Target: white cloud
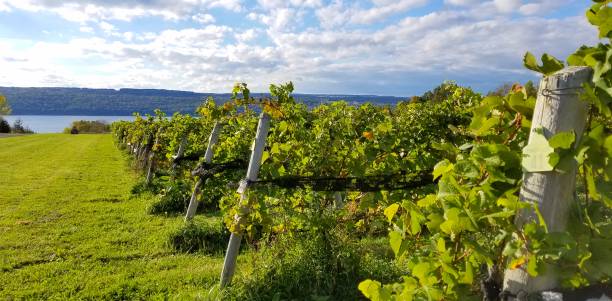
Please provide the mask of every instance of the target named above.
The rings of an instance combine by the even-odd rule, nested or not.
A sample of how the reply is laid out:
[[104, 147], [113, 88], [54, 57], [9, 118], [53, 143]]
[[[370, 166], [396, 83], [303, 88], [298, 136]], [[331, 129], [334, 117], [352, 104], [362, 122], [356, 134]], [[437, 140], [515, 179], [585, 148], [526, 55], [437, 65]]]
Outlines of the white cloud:
[[98, 25], [105, 33], [109, 34], [116, 30], [116, 27], [108, 22], [103, 21], [98, 24]]
[[[235, 26], [223, 25], [224, 19], [207, 20], [211, 5], [222, 5], [214, 1], [186, 0], [178, 2], [200, 8], [186, 13], [177, 8], [165, 9], [161, 0], [150, 0], [147, 7], [113, 7], [117, 12], [112, 19], [104, 18], [109, 8], [98, 6], [91, 1], [72, 7], [59, 2], [52, 2], [66, 11], [73, 9], [84, 14], [70, 16], [77, 21], [95, 15], [96, 23], [78, 24], [81, 32], [92, 33], [85, 38], [68, 38], [57, 42], [40, 42], [24, 40], [0, 39], [0, 80], [6, 85], [67, 85], [97, 87], [142, 87], [227, 92], [235, 81], [246, 81], [254, 91], [264, 91], [269, 83], [293, 80], [300, 91], [319, 92], [398, 94], [417, 94], [445, 79], [457, 79], [478, 88], [532, 75], [521, 66], [522, 55], [528, 50], [538, 54], [548, 52], [562, 59], [582, 44], [596, 44], [596, 32], [581, 16], [562, 18], [539, 15], [559, 7], [564, 0], [499, 1], [446, 0], [443, 9], [423, 15], [404, 17], [396, 22], [388, 17], [409, 10], [427, 1], [373, 0], [368, 5], [337, 1], [323, 5], [321, 1], [301, 0], [262, 0], [249, 9], [241, 8], [242, 17], [261, 23], [254, 27], [244, 28], [248, 21]], [[200, 19], [201, 28], [184, 28], [180, 21], [175, 28], [150, 32], [124, 28], [117, 19], [149, 14], [154, 7], [159, 18], [176, 13], [177, 17]], [[305, 16], [319, 18], [320, 24], [304, 24]], [[370, 28], [362, 23], [375, 22], [386, 18], [387, 22]], [[33, 1], [24, 0], [25, 6]]]
[[236, 33], [235, 36], [236, 40], [240, 43], [243, 43], [254, 40], [258, 35], [258, 31], [252, 28], [240, 33]]
[[146, 1], [140, 0], [125, 0], [121, 1], [115, 0], [66, 0], [62, 1], [52, 0], [0, 0], [0, 11], [5, 10], [17, 9], [32, 12], [47, 11], [55, 13], [69, 21], [83, 23], [88, 21], [113, 20], [118, 20], [129, 21], [138, 17], [152, 16], [159, 17], [169, 20], [176, 20], [184, 18], [190, 15], [195, 10], [213, 8], [221, 8], [237, 12], [242, 11], [241, 0], [177, 0], [173, 1], [157, 0]]
[[506, 13], [510, 13], [518, 10], [518, 8], [522, 5], [521, 0], [493, 0], [494, 4], [497, 9], [501, 12]]
[[330, 4], [319, 9], [316, 13], [323, 27], [330, 28], [347, 23], [360, 24], [370, 24], [383, 21], [390, 16], [402, 13], [409, 10], [426, 4], [429, 0], [373, 0], [373, 6], [370, 8], [363, 8], [354, 4], [347, 6], [341, 0], [337, 0]]
[[368, 24], [383, 20], [391, 15], [400, 13], [416, 7], [422, 6], [428, 2], [428, 0], [409, 0], [383, 1], [377, 0], [379, 1], [375, 1], [375, 7], [369, 9], [361, 10], [355, 10], [350, 20], [354, 23], [361, 24]]
[[92, 27], [88, 26], [81, 26], [80, 28], [79, 26], [79, 31], [85, 33], [93, 33], [94, 31], [94, 29]]
[[197, 22], [202, 24], [213, 23], [215, 22], [215, 17], [210, 14], [203, 13], [199, 13], [193, 16], [192, 15], [192, 19]]
[[124, 32], [122, 35], [123, 38], [127, 41], [132, 41], [134, 38], [134, 33], [132, 32]]
[[479, 3], [479, 0], [445, 0], [444, 2], [447, 4], [459, 6], [464, 6], [473, 5]]

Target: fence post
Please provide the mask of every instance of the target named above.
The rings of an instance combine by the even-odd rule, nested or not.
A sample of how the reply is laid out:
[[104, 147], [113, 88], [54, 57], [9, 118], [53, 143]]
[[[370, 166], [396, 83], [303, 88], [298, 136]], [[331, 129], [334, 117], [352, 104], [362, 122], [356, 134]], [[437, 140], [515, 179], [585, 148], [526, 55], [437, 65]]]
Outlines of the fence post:
[[[218, 138], [222, 128], [222, 123], [216, 122], [213, 128], [209, 137], [209, 141], [207, 147], [204, 157], [206, 163], [211, 164], [214, 152], [214, 147], [218, 140]], [[197, 196], [203, 183], [200, 178], [196, 183], [190, 201], [185, 218], [185, 222], [191, 220], [195, 214], [197, 210], [198, 205]]]
[[[176, 155], [174, 157], [173, 155], [173, 160], [176, 160], [182, 158], [184, 154], [187, 144], [188, 140], [188, 136], [186, 133], [182, 138], [180, 144], [179, 143], [179, 148]], [[178, 163], [177, 162], [173, 162], [172, 167], [172, 168], [173, 173], [178, 165]]]
[[[592, 70], [586, 67], [568, 67], [552, 75], [543, 78], [540, 82], [536, 105], [534, 111], [529, 141], [534, 139], [534, 131], [542, 129], [544, 135], [547, 139], [560, 132], [567, 131], [574, 131], [577, 137], [581, 136], [585, 127], [588, 109], [586, 103], [580, 99], [579, 93], [582, 89], [582, 84], [591, 80]], [[537, 205], [546, 223], [549, 232], [560, 232], [566, 229], [569, 213], [574, 196], [577, 166], [575, 164], [569, 172], [563, 173], [556, 171], [524, 171], [520, 197], [521, 201], [532, 202]], [[527, 295], [556, 288], [558, 284], [557, 273], [558, 266], [547, 266], [546, 273], [531, 278], [525, 269], [527, 263], [518, 268], [506, 270], [503, 283], [504, 291], [516, 296], [516, 300], [523, 300]], [[535, 212], [531, 209], [526, 209], [517, 216], [516, 223], [519, 228], [529, 221], [538, 221]]]
[[341, 209], [344, 205], [344, 198], [341, 191], [336, 191], [334, 194], [334, 208], [337, 209]]
[[[262, 156], [265, 146], [270, 124], [270, 116], [264, 112], [262, 112], [259, 119], [257, 130], [247, 171], [246, 179], [242, 181], [238, 191], [241, 195], [239, 206], [239, 211], [243, 214], [248, 214], [248, 209], [244, 203], [247, 198], [248, 182], [257, 180], [257, 176], [260, 168]], [[234, 221], [238, 229], [236, 233], [232, 232], [229, 240], [222, 271], [220, 285], [222, 288], [230, 284], [233, 276], [241, 242], [242, 234], [241, 226], [244, 221], [240, 214], [236, 214]]]
[[155, 171], [155, 153], [153, 150], [158, 143], [159, 141], [159, 135], [161, 131], [161, 129], [160, 129], [157, 134], [152, 148], [148, 155], [148, 168], [146, 178], [146, 183], [148, 186], [151, 182], [153, 178]]

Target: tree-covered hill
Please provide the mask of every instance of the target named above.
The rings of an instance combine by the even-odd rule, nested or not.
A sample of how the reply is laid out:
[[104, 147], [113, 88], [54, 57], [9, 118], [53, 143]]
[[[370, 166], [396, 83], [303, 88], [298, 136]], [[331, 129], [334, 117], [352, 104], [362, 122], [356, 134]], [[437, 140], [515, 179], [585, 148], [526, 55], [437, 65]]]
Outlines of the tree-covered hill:
[[[6, 96], [15, 115], [130, 115], [134, 112], [151, 113], [157, 108], [169, 113], [175, 112], [190, 113], [208, 96], [212, 96], [216, 101], [221, 102], [230, 98], [231, 93], [198, 93], [185, 91], [150, 89], [122, 89], [116, 90], [108, 89], [68, 88], [36, 88], [0, 87], [0, 95]], [[356, 103], [368, 101], [376, 103], [394, 103], [405, 98], [389, 96], [354, 95], [295, 94], [297, 99], [310, 104], [316, 104], [327, 101], [341, 99]], [[265, 95], [256, 93], [253, 97], [260, 97]]]

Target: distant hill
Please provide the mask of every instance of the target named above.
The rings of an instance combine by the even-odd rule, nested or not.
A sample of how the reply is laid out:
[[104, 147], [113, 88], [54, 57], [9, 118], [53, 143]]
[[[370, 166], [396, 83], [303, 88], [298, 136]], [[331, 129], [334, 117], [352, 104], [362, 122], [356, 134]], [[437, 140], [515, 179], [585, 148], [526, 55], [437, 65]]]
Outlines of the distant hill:
[[[14, 115], [131, 115], [134, 111], [142, 114], [151, 113], [158, 108], [169, 114], [175, 112], [192, 113], [205, 98], [212, 96], [219, 104], [230, 98], [231, 94], [227, 93], [222, 94], [214, 93], [199, 93], [184, 91], [149, 89], [122, 89], [118, 90], [108, 89], [66, 88], [34, 88], [0, 87], [0, 93], [6, 97], [12, 108]], [[407, 98], [388, 96], [360, 95], [333, 95], [311, 94], [294, 94], [296, 99], [309, 105], [313, 105], [328, 101], [343, 100], [353, 103], [359, 103], [370, 102], [380, 104], [392, 104]], [[266, 94], [258, 93], [251, 93], [254, 98], [266, 96]]]

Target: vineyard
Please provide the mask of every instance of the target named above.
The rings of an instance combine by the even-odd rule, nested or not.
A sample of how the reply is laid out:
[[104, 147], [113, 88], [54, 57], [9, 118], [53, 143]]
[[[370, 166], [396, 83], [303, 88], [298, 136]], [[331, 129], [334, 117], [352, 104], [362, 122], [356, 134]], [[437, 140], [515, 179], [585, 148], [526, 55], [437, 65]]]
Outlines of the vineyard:
[[[117, 145], [133, 156], [133, 165], [144, 174], [134, 193], [153, 192], [158, 201], [147, 209], [150, 214], [185, 214], [184, 229], [172, 235], [173, 247], [180, 251], [212, 253], [223, 249], [225, 258], [218, 285], [210, 289], [210, 298], [271, 300], [305, 298], [320, 300], [367, 298], [373, 300], [488, 300], [509, 299], [523, 300], [542, 291], [578, 292], [580, 287], [609, 284], [612, 268], [612, 198], [611, 191], [612, 165], [611, 106], [612, 94], [612, 52], [609, 43], [581, 48], [567, 59], [569, 67], [545, 53], [540, 66], [532, 54], [525, 54], [525, 66], [544, 75], [536, 96], [517, 83], [506, 96], [484, 96], [449, 82], [440, 87], [446, 92], [444, 100], [432, 102], [410, 101], [382, 106], [368, 104], [354, 106], [341, 101], [309, 107], [293, 99], [293, 83], [270, 85], [270, 97], [253, 99], [246, 84], [236, 84], [230, 101], [219, 105], [209, 97], [197, 110], [197, 116], [175, 114], [169, 118], [160, 110], [153, 116], [137, 116], [134, 122], [118, 122], [111, 125]], [[586, 13], [590, 22], [599, 28], [600, 38], [612, 38], [608, 1], [599, 1]], [[252, 279], [233, 279], [241, 249], [257, 254]], [[552, 202], [563, 203], [568, 195], [571, 205], [549, 205], [533, 190], [535, 178], [559, 192]], [[195, 224], [192, 217], [196, 214], [221, 214], [225, 224], [217, 228]], [[524, 283], [516, 286], [516, 272]]]

